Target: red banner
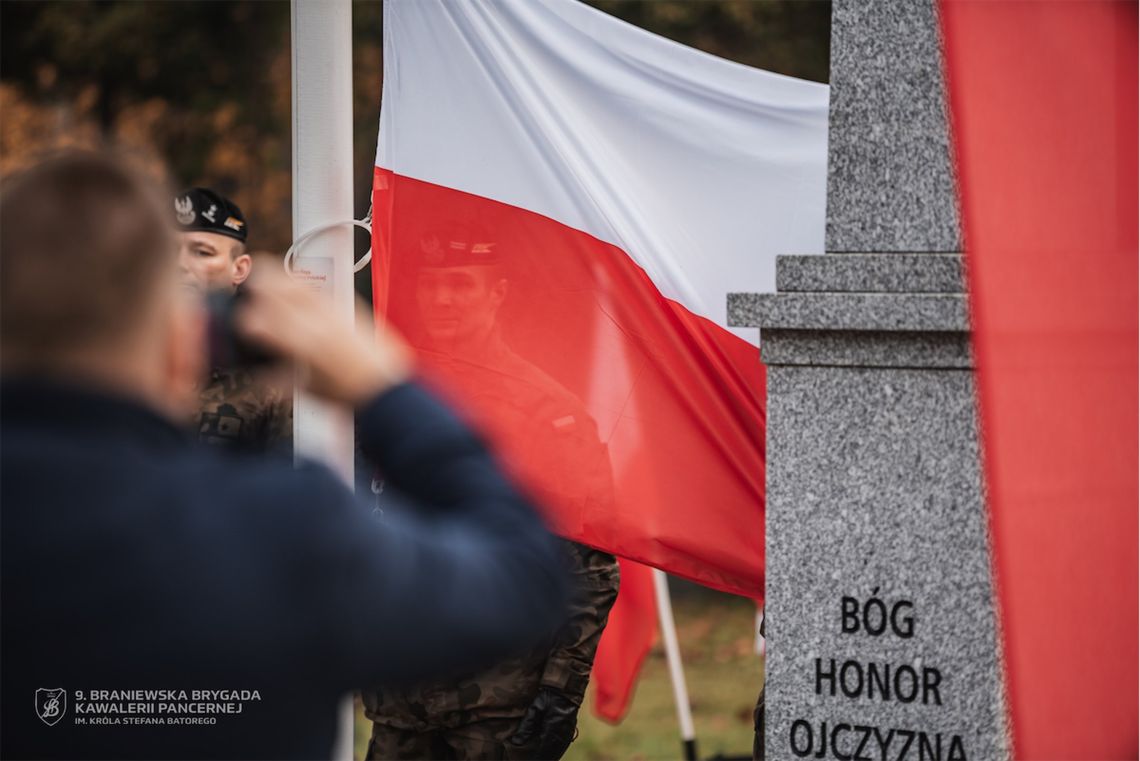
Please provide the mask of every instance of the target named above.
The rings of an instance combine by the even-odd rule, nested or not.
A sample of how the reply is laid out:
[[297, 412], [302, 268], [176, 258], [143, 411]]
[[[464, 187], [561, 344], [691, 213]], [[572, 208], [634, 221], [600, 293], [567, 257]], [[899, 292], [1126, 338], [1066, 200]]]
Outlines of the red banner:
[[1137, 6], [1131, 2], [948, 2], [942, 4], [948, 81], [959, 166], [989, 504], [1015, 754], [1019, 758], [1137, 758], [1137, 733]]

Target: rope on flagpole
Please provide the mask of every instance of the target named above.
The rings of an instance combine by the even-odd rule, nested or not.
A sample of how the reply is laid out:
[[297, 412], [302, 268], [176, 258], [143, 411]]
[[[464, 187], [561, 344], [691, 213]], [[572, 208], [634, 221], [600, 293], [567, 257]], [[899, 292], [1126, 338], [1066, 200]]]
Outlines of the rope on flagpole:
[[658, 569], [653, 569], [654, 583], [659, 619], [681, 732], [685, 761], [697, 761], [697, 750], [693, 720], [682, 663], [666, 574]]
[[[363, 219], [355, 220], [345, 220], [321, 225], [306, 232], [295, 240], [285, 253], [283, 259], [283, 264], [286, 272], [292, 274], [293, 263], [299, 250], [307, 241], [316, 236], [330, 230], [345, 226], [351, 226], [363, 229], [371, 234], [372, 228], [372, 209], [370, 208], [367, 214]], [[372, 254], [371, 245], [367, 252], [353, 264], [353, 273], [361, 272], [371, 261]]]

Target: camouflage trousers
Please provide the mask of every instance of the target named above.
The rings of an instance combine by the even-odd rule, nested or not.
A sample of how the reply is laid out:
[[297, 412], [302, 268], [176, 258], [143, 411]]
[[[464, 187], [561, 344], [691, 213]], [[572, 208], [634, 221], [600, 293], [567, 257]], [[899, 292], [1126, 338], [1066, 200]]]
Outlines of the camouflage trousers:
[[366, 761], [501, 761], [526, 757], [509, 753], [506, 741], [516, 730], [519, 723], [518, 719], [494, 719], [469, 723], [455, 728], [445, 728], [424, 732], [397, 728], [373, 722], [372, 735], [366, 755]]
[[758, 698], [757, 704], [754, 710], [754, 732], [753, 761], [765, 761], [765, 697], [764, 688], [762, 688]]

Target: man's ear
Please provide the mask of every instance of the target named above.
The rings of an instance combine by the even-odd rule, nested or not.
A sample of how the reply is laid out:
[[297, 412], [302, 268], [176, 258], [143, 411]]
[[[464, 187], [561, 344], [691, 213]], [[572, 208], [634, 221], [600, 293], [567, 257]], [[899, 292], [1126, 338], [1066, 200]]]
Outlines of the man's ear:
[[234, 260], [232, 283], [235, 287], [243, 283], [248, 277], [252, 268], [252, 258], [250, 254], [243, 251]]
[[494, 306], [498, 307], [504, 301], [508, 291], [509, 284], [505, 278], [500, 278], [493, 284], [491, 291], [491, 299]]

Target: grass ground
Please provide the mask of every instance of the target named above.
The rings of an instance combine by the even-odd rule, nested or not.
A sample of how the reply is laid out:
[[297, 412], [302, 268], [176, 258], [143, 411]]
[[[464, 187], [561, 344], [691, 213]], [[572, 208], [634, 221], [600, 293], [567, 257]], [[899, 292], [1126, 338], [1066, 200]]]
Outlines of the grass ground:
[[[749, 600], [686, 586], [674, 591], [673, 604], [701, 759], [718, 756], [750, 756], [752, 744], [752, 712], [763, 677], [763, 659], [753, 652], [755, 608]], [[564, 758], [568, 761], [655, 761], [682, 758], [678, 724], [663, 648], [658, 643], [646, 658], [629, 712], [621, 724], [612, 727], [591, 714], [592, 692], [588, 692], [579, 724], [579, 736]], [[356, 759], [362, 758], [370, 728], [359, 714], [356, 723]]]

